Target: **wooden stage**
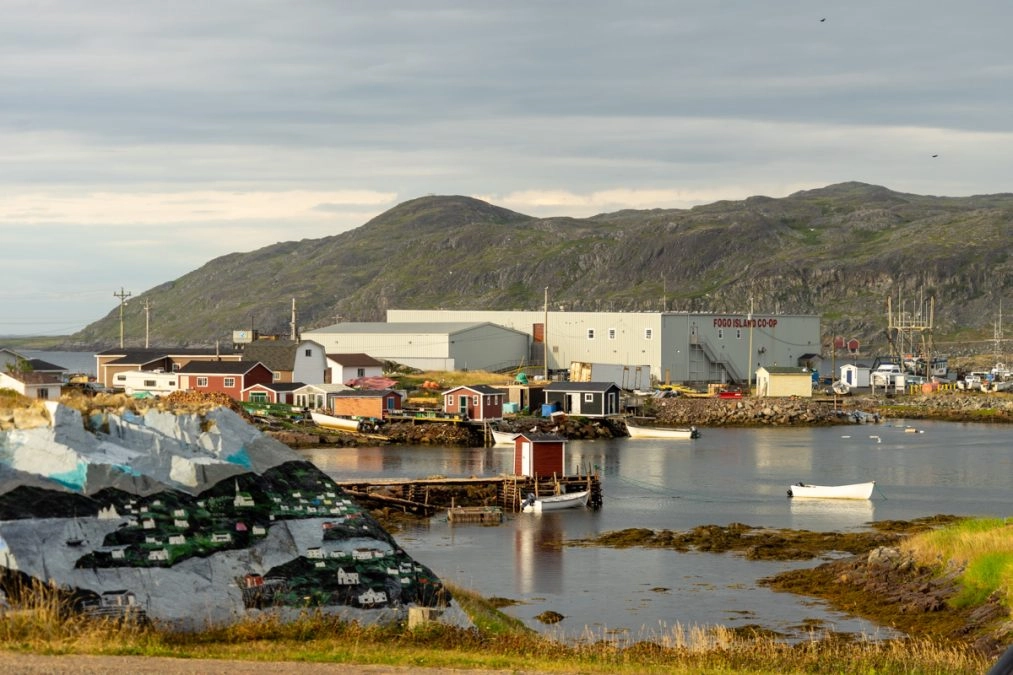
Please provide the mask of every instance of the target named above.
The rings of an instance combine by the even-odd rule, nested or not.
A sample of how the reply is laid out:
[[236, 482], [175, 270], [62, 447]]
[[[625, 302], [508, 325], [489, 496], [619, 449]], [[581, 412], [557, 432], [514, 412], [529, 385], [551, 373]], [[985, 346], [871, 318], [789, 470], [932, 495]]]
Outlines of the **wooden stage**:
[[591, 490], [587, 507], [597, 510], [603, 506], [603, 499], [600, 475], [596, 472], [571, 476], [542, 476], [532, 477], [504, 475], [493, 477], [478, 477], [456, 478], [436, 477], [416, 479], [363, 479], [334, 482], [365, 506], [373, 504], [396, 508], [421, 516], [429, 516], [441, 510], [456, 507], [498, 506], [505, 511], [520, 511], [521, 504], [529, 493], [541, 496], [584, 490]]

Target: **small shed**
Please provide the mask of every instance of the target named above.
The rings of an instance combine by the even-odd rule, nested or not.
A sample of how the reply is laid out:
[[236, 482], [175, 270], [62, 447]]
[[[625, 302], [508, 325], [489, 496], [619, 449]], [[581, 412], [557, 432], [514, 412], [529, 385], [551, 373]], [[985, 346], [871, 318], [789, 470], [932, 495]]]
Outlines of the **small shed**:
[[870, 387], [870, 381], [871, 369], [868, 367], [855, 364], [847, 364], [840, 367], [840, 381], [846, 384], [851, 388], [862, 387]]
[[381, 418], [396, 410], [401, 410], [403, 406], [403, 396], [399, 391], [389, 389], [381, 390], [352, 390], [336, 392], [328, 395], [334, 415]]
[[559, 410], [575, 416], [594, 417], [600, 418], [620, 414], [620, 387], [613, 382], [554, 382], [544, 386], [545, 404]]
[[773, 366], [759, 367], [756, 373], [756, 396], [761, 397], [784, 397], [788, 396], [811, 397], [813, 388], [812, 374], [808, 369], [801, 367]]
[[443, 392], [443, 409], [445, 413], [466, 415], [468, 420], [475, 421], [495, 421], [503, 419], [503, 404], [505, 396], [505, 392], [489, 385], [462, 385]]
[[557, 434], [553, 434], [537, 432], [522, 432], [515, 437], [514, 464], [514, 474], [529, 477], [559, 475], [564, 475], [566, 448], [567, 439]]

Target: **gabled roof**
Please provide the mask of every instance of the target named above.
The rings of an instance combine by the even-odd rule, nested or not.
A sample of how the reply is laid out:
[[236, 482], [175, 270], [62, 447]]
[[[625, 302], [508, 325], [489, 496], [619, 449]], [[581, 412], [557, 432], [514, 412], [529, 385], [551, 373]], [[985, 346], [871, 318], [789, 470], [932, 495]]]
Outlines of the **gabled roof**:
[[356, 390], [352, 389], [350, 390], [334, 392], [333, 396], [338, 397], [361, 398], [376, 398], [383, 397], [391, 393], [400, 394], [396, 391], [391, 389], [375, 390]]
[[479, 384], [477, 385], [460, 385], [443, 392], [444, 396], [448, 393], [462, 389], [466, 389], [483, 395], [502, 394], [505, 392], [501, 389], [496, 388], [490, 385]]
[[183, 374], [221, 374], [225, 375], [230, 374], [244, 375], [259, 365], [264, 365], [257, 361], [192, 361], [179, 369], [178, 373]]
[[326, 357], [342, 366], [349, 367], [383, 367], [383, 362], [372, 357], [364, 353], [346, 353], [332, 354], [328, 353]]
[[278, 393], [295, 391], [305, 386], [305, 384], [301, 382], [274, 382], [270, 383], [258, 383], [244, 388], [244, 391], [255, 388], [261, 388], [270, 390]]
[[318, 391], [324, 393], [333, 393], [352, 390], [350, 386], [338, 383], [324, 383], [322, 384], [304, 384], [299, 387], [299, 389], [305, 389], [307, 392], [312, 391]]
[[558, 434], [542, 432], [518, 432], [516, 436], [521, 436], [533, 442], [550, 442], [567, 441], [567, 438]]
[[545, 386], [543, 391], [551, 391], [584, 392], [590, 391], [597, 392], [604, 392], [610, 389], [619, 389], [618, 385], [612, 382], [554, 382]]
[[33, 372], [50, 372], [54, 373], [59, 372], [65, 372], [68, 370], [61, 366], [39, 359], [34, 358], [27, 361], [31, 367]]
[[254, 361], [259, 361], [273, 371], [294, 371], [299, 343], [291, 340], [258, 340], [245, 345], [243, 352], [243, 360]]
[[760, 368], [762, 370], [766, 370], [767, 373], [773, 375], [800, 375], [804, 374], [808, 375], [812, 372], [802, 367], [780, 366], [765, 366]]

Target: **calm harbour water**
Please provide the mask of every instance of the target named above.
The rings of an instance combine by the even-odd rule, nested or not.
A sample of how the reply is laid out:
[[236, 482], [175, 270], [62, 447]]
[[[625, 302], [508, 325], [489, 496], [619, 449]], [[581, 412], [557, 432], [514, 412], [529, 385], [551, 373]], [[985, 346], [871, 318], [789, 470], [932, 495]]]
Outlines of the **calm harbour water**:
[[[408, 552], [447, 580], [489, 596], [500, 596], [521, 602], [504, 610], [545, 634], [564, 640], [611, 635], [631, 639], [663, 639], [676, 628], [719, 624], [729, 626], [758, 624], [793, 635], [805, 635], [804, 620], [819, 619], [831, 630], [859, 632], [875, 638], [891, 635], [890, 630], [829, 610], [814, 600], [769, 591], [756, 581], [784, 570], [820, 563], [750, 562], [735, 554], [681, 553], [662, 550], [567, 546], [564, 542], [630, 527], [684, 530], [700, 525], [738, 522], [758, 526], [828, 531], [860, 528], [870, 521], [917, 518], [936, 514], [1013, 516], [1013, 426], [893, 421], [882, 424], [826, 428], [702, 429], [702, 438], [692, 441], [633, 440], [577, 441], [568, 443], [568, 466], [599, 466], [603, 474], [604, 507], [601, 511], [574, 510], [543, 514], [509, 514], [503, 526], [449, 525], [443, 515], [394, 536]], [[364, 477], [497, 476], [509, 465], [512, 448], [379, 447], [375, 448], [323, 448], [301, 453], [336, 480]], [[786, 490], [791, 483], [841, 484], [877, 480], [873, 500], [862, 502], [787, 499]], [[567, 617], [557, 625], [545, 626], [533, 617], [549, 609]], [[920, 433], [905, 432], [905, 426], [915, 427]]]

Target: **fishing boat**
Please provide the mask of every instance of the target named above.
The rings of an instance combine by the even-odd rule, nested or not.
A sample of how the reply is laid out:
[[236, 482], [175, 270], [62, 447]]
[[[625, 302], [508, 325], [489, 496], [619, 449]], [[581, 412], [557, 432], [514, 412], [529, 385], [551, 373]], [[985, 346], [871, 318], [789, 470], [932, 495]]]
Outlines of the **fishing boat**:
[[521, 506], [521, 510], [526, 513], [536, 513], [574, 508], [583, 506], [586, 507], [590, 491], [586, 490], [583, 491], [545, 497], [537, 497], [533, 494], [529, 494]]
[[863, 499], [870, 499], [875, 485], [875, 481], [861, 483], [829, 486], [823, 485], [813, 485], [800, 482], [789, 487], [787, 491], [787, 497], [804, 498]]
[[693, 439], [701, 437], [699, 431], [695, 426], [683, 428], [647, 427], [634, 425], [627, 422], [626, 427], [629, 434], [630, 438], [679, 439]]
[[356, 432], [368, 432], [374, 430], [374, 425], [368, 420], [339, 417], [315, 411], [311, 411], [311, 417], [315, 425], [325, 428]]

